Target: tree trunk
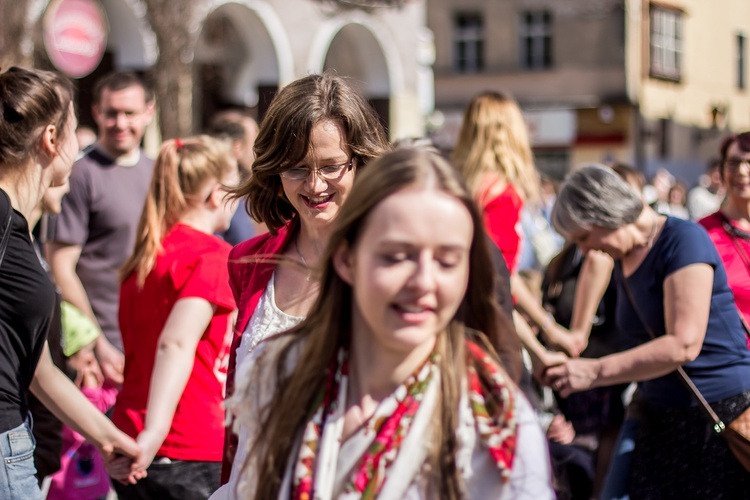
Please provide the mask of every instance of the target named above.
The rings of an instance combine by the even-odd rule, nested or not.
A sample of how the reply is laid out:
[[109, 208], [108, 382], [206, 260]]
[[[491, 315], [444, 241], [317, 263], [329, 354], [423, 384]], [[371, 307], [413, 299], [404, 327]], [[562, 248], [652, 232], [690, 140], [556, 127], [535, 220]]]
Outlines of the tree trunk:
[[29, 35], [31, 28], [27, 23], [27, 14], [31, 5], [31, 0], [0, 0], [0, 69], [4, 71], [11, 66], [20, 66], [31, 67], [33, 63], [33, 56], [30, 44], [32, 39]]
[[154, 69], [155, 90], [159, 115], [159, 123], [163, 139], [188, 136], [194, 133], [192, 104], [193, 98], [193, 57], [197, 34], [190, 30], [196, 0], [144, 0], [148, 7], [148, 16], [159, 47], [159, 54]]

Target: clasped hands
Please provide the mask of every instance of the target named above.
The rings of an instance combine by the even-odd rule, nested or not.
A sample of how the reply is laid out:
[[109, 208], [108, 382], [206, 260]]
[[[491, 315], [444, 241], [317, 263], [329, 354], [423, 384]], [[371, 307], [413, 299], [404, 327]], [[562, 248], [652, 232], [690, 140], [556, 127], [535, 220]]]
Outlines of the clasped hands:
[[574, 392], [584, 391], [593, 387], [598, 377], [600, 366], [599, 360], [578, 357], [587, 345], [587, 336], [579, 332], [565, 329], [554, 323], [543, 332], [546, 343], [557, 350], [553, 351], [547, 351], [537, 358], [534, 368], [534, 374], [543, 384], [549, 386], [564, 398]]
[[130, 456], [120, 455], [114, 456], [109, 460], [105, 459], [105, 466], [110, 477], [115, 480], [123, 484], [134, 484], [139, 480], [147, 476], [147, 470], [157, 453], [165, 437], [159, 435], [146, 429], [139, 434], [136, 440], [136, 442], [141, 451], [135, 456]]

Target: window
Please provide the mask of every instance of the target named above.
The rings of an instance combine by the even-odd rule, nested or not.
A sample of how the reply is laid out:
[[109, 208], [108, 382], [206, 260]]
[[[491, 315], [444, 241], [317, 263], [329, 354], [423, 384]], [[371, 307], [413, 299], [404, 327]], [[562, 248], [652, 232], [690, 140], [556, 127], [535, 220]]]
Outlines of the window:
[[527, 69], [543, 69], [552, 67], [552, 59], [551, 14], [547, 11], [541, 11], [539, 12], [525, 12], [521, 14], [520, 31], [520, 67]]
[[746, 71], [746, 49], [745, 36], [742, 34], [737, 34], [736, 38], [737, 44], [737, 50], [736, 54], [737, 64], [737, 89], [745, 89], [746, 85], [746, 81], [745, 77]]
[[677, 81], [681, 80], [682, 42], [682, 11], [652, 5], [650, 11], [650, 72], [652, 77], [663, 78]]
[[475, 73], [481, 71], [484, 67], [484, 24], [482, 15], [479, 13], [460, 13], [455, 16], [454, 27], [454, 42], [455, 51], [454, 66], [457, 71], [463, 73]]

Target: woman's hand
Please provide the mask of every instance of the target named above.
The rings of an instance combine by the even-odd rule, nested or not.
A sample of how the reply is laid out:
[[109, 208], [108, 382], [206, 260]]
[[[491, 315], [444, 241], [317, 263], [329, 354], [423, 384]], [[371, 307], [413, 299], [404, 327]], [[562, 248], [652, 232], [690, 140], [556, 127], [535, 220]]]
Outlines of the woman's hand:
[[134, 468], [145, 472], [151, 464], [153, 460], [164, 441], [165, 436], [161, 434], [145, 428], [138, 436], [136, 441], [141, 450], [141, 454], [138, 460], [134, 464]]
[[135, 469], [134, 464], [139, 460], [142, 453], [140, 447], [134, 440], [117, 429], [114, 429], [106, 438], [103, 442], [96, 444], [103, 457], [108, 474], [113, 478], [124, 484], [134, 484], [140, 479], [146, 475], [144, 471], [139, 471]]
[[576, 433], [571, 423], [565, 419], [564, 415], [556, 415], [550, 423], [547, 429], [546, 435], [549, 440], [565, 445], [570, 444], [575, 437]]
[[543, 382], [559, 393], [562, 397], [566, 397], [572, 393], [586, 390], [594, 387], [599, 375], [601, 366], [600, 360], [596, 359], [576, 358], [578, 359], [570, 359], [563, 364], [551, 367], [545, 370]]
[[119, 387], [123, 383], [124, 361], [124, 354], [115, 347], [101, 335], [96, 343], [96, 356], [105, 379]]
[[134, 457], [115, 456], [113, 459], [106, 461], [106, 466], [109, 476], [123, 484], [134, 484], [140, 479], [147, 476], [147, 471], [165, 438], [146, 429], [137, 436], [136, 445], [140, 448], [140, 453]]
[[581, 333], [568, 330], [553, 321], [551, 321], [544, 329], [542, 333], [547, 345], [551, 348], [562, 351], [572, 357], [578, 357], [586, 347], [588, 342], [587, 335]]
[[545, 350], [540, 352], [538, 356], [533, 355], [530, 351], [532, 362], [532, 371], [535, 378], [541, 382], [543, 379], [545, 373], [552, 367], [563, 365], [570, 359], [563, 352], [549, 351]]

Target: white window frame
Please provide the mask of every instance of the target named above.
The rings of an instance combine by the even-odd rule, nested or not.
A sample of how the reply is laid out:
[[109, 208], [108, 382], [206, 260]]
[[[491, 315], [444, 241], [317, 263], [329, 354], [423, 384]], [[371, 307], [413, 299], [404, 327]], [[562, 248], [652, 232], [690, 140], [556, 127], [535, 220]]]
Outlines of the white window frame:
[[678, 81], [682, 79], [682, 66], [683, 54], [682, 50], [683, 40], [683, 14], [680, 10], [667, 8], [651, 4], [650, 9], [650, 73], [652, 77], [663, 78]]

